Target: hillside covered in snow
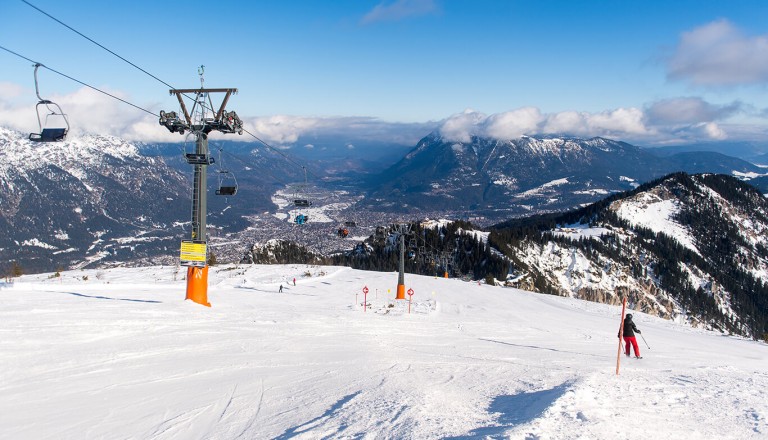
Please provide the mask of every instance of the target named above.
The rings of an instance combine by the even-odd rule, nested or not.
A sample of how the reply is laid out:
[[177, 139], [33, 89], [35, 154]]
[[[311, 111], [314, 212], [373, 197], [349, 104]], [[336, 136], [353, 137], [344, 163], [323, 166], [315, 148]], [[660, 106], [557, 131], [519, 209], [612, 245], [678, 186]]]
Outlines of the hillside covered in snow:
[[713, 333], [635, 311], [635, 320], [645, 339], [640, 340], [642, 359], [620, 357], [620, 372], [616, 375], [620, 307], [456, 280], [407, 275], [406, 286], [414, 291], [411, 303], [392, 300], [397, 274], [324, 266], [280, 265], [215, 266], [211, 271], [208, 308], [184, 300], [184, 282], [177, 267], [70, 271], [57, 274], [28, 275], [0, 285], [2, 333], [0, 340], [2, 439], [83, 439], [106, 438], [177, 439], [397, 438], [402, 439], [474, 438], [553, 439], [605, 438], [640, 439], [759, 439], [768, 435], [768, 403], [762, 393], [768, 386], [768, 346], [759, 342]]
[[628, 297], [633, 308], [650, 314], [765, 340], [768, 334], [768, 202], [756, 189], [732, 177], [721, 175], [691, 175], [677, 173], [644, 185], [631, 192], [616, 195], [582, 209], [567, 213], [510, 221], [497, 227], [489, 240], [514, 261], [518, 276], [511, 285], [531, 290], [613, 304], [619, 304], [622, 297]]

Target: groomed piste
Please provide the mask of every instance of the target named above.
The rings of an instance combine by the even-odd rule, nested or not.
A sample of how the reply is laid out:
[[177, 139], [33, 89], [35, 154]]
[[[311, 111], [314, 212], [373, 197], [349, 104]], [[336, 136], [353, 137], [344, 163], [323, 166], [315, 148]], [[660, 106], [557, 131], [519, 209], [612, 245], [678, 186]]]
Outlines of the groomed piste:
[[768, 437], [768, 348], [767, 344], [705, 331], [631, 311], [648, 345], [641, 342], [642, 360], [622, 356], [620, 374], [616, 376], [617, 334], [622, 309], [618, 307], [450, 279], [406, 275], [406, 286], [414, 292], [410, 302], [393, 300], [398, 274], [304, 265], [230, 265], [210, 267], [209, 308], [184, 300], [184, 271], [176, 267], [125, 268], [28, 275], [0, 284], [0, 415], [0, 439], [443, 439], [756, 439]]

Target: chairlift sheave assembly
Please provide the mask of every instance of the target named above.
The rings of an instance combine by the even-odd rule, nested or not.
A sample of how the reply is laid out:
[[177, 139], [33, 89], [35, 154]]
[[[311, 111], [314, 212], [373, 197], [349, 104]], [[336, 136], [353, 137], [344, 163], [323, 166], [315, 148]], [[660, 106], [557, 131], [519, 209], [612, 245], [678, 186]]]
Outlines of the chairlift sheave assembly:
[[[39, 63], [34, 64], [34, 72], [35, 88], [38, 101], [36, 105], [36, 111], [40, 133], [31, 133], [28, 140], [39, 142], [57, 142], [65, 140], [67, 134], [70, 128], [67, 116], [64, 113], [59, 105], [52, 101], [44, 99], [40, 96], [39, 90], [37, 73], [40, 66], [43, 66]], [[49, 118], [53, 116], [63, 121], [66, 127], [61, 127], [62, 124], [54, 125], [49, 123]], [[41, 104], [50, 112], [45, 115], [45, 124], [41, 117], [40, 108]]]

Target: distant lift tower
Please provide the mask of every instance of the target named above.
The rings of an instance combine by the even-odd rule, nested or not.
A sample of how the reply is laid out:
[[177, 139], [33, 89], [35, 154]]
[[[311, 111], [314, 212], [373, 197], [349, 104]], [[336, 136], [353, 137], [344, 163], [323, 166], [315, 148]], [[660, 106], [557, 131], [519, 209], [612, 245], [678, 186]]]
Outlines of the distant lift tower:
[[[206, 229], [207, 201], [207, 167], [215, 162], [209, 154], [208, 143], [208, 134], [212, 131], [243, 134], [242, 121], [234, 111], [226, 112], [225, 107], [231, 95], [238, 92], [233, 88], [209, 89], [204, 88], [204, 66], [200, 66], [198, 71], [201, 82], [201, 89], [172, 89], [169, 94], [177, 96], [183, 119], [175, 112], [160, 112], [159, 123], [173, 133], [177, 132], [182, 135], [187, 131], [195, 135], [196, 143], [194, 152], [184, 151], [187, 163], [194, 166], [194, 174], [191, 217], [192, 221], [191, 240], [183, 240], [181, 246], [181, 264], [188, 266], [186, 298], [203, 305], [210, 307], [207, 297], [208, 275]], [[210, 95], [215, 93], [226, 93], [217, 111], [214, 106]], [[194, 95], [194, 102], [191, 111], [188, 111], [182, 96]]]
[[405, 237], [410, 231], [411, 223], [400, 223], [395, 225], [395, 229], [399, 234], [400, 247], [399, 264], [399, 272], [397, 288], [396, 299], [405, 299], [404, 269], [405, 253]]

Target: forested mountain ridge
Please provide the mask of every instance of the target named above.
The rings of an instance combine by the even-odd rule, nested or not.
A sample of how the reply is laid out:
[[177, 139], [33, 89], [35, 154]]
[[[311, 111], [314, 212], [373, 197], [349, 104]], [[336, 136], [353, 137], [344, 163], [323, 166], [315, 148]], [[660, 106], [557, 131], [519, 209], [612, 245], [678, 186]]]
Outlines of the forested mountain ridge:
[[618, 194], [584, 208], [569, 213], [516, 220], [497, 225], [488, 239], [491, 243], [514, 261], [519, 275], [513, 285], [531, 290], [607, 303], [617, 304], [626, 296], [631, 308], [648, 313], [728, 332], [762, 338], [768, 333], [768, 248], [765, 233], [768, 228], [768, 202], [756, 189], [730, 176], [709, 174], [695, 175], [677, 173], [641, 186], [628, 193]]

